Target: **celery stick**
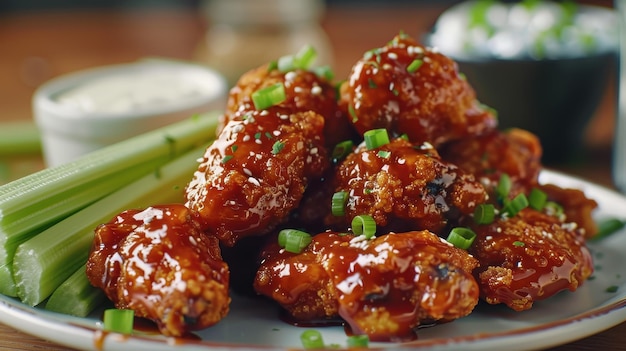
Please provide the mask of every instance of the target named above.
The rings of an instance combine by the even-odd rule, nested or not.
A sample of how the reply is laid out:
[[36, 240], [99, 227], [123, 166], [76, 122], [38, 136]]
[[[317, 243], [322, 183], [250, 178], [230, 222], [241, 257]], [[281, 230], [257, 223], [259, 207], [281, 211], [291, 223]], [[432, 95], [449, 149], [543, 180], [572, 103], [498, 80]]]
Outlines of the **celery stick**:
[[46, 303], [45, 309], [55, 312], [81, 317], [85, 317], [94, 310], [106, 301], [106, 296], [102, 290], [92, 286], [87, 278], [85, 265], [83, 265], [75, 272], [54, 291]]
[[205, 148], [200, 147], [170, 162], [155, 172], [133, 182], [59, 222], [20, 245], [16, 250], [13, 263], [13, 270], [18, 297], [26, 304], [34, 306], [40, 303], [46, 298], [81, 265], [85, 264], [93, 239], [94, 229], [100, 224], [109, 221], [122, 210], [133, 208], [143, 208], [155, 204], [176, 202], [181, 203], [184, 198], [184, 189], [198, 165], [197, 159], [201, 157]]
[[37, 154], [41, 153], [41, 141], [39, 131], [33, 122], [29, 121], [21, 122], [6, 122], [1, 124], [0, 131], [0, 156], [11, 156], [18, 155]]
[[44, 170], [0, 186], [0, 293], [11, 296], [17, 296], [11, 274], [12, 259], [17, 246], [35, 235], [38, 231], [71, 214], [134, 180], [140, 176], [148, 173], [184, 152], [213, 139], [218, 116], [216, 112], [191, 118], [138, 136], [93, 152], [73, 162]]

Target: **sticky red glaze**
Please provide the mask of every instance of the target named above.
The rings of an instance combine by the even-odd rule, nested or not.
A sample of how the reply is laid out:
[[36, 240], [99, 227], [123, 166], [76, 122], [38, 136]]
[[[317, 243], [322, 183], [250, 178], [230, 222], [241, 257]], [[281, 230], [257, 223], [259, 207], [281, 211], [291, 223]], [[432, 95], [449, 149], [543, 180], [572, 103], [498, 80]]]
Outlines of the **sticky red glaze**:
[[557, 217], [527, 208], [514, 217], [507, 219], [501, 219], [489, 225], [474, 226], [477, 236], [469, 251], [480, 261], [480, 268], [476, 271], [481, 289], [482, 296], [489, 304], [503, 303], [515, 310], [521, 311], [531, 308], [534, 301], [545, 299], [565, 289], [576, 290], [593, 272], [592, 258], [575, 223], [564, 223]]
[[343, 221], [344, 229], [356, 215], [367, 214], [372, 216], [378, 225], [388, 230], [398, 231], [419, 230], [429, 230], [439, 234], [450, 223], [455, 223], [462, 216], [472, 214], [477, 204], [486, 202], [488, 197], [484, 187], [472, 175], [465, 172], [454, 165], [441, 160], [436, 150], [426, 145], [415, 145], [399, 137], [388, 144], [369, 151], [363, 144], [340, 164], [335, 177], [336, 191], [346, 191], [350, 195], [346, 207], [346, 216], [339, 218], [330, 217], [329, 221]]
[[207, 149], [198, 169], [186, 189], [186, 206], [200, 213], [205, 230], [215, 234], [226, 245], [232, 246], [242, 237], [266, 234], [287, 218], [288, 214], [298, 206], [308, 182], [320, 177], [330, 165], [323, 142], [323, 117], [313, 112], [288, 114], [266, 111], [251, 111], [245, 119], [230, 121], [216, 140]]
[[200, 231], [197, 215], [180, 204], [154, 206], [143, 210], [130, 210], [120, 213], [108, 223], [99, 226], [96, 231], [94, 242], [87, 264], [87, 275], [92, 285], [101, 288], [117, 308], [134, 309], [136, 317], [142, 317], [155, 321], [163, 335], [183, 336], [187, 331], [205, 328], [218, 322], [229, 310], [230, 298], [228, 294], [229, 280], [228, 266], [222, 261], [217, 238], [206, 235]]
[[478, 263], [465, 251], [455, 248], [432, 233], [425, 231], [398, 234], [392, 233], [370, 240], [351, 235], [332, 232], [321, 233], [313, 237], [313, 242], [300, 254], [291, 254], [272, 245], [264, 254], [265, 259], [257, 275], [255, 286], [258, 292], [277, 300], [296, 320], [317, 320], [339, 316], [347, 323], [354, 334], [367, 334], [371, 340], [388, 341], [406, 340], [415, 338], [414, 328], [425, 322], [454, 319], [470, 314], [478, 300], [478, 286], [471, 273]]
[[[429, 142], [437, 147], [444, 142], [482, 133], [496, 127], [496, 120], [493, 114], [476, 101], [475, 92], [465, 79], [458, 73], [456, 63], [449, 58], [429, 48], [423, 47], [407, 35], [398, 35], [385, 46], [366, 53], [362, 59], [355, 63], [348, 79], [341, 87], [340, 105], [349, 116], [357, 130], [361, 133], [374, 128], [386, 128], [394, 137], [406, 133], [414, 143]], [[409, 72], [408, 67], [416, 60], [420, 60], [422, 65], [413, 72]]]
[[310, 71], [299, 69], [287, 72], [282, 72], [277, 69], [271, 69], [268, 64], [242, 74], [235, 86], [230, 90], [226, 109], [221, 126], [217, 128], [218, 133], [231, 120], [241, 120], [248, 112], [256, 110], [252, 101], [251, 96], [254, 92], [277, 83], [284, 84], [286, 100], [267, 109], [271, 113], [289, 114], [300, 112], [314, 111], [324, 118], [324, 134], [326, 146], [330, 151], [340, 141], [354, 138], [356, 134], [349, 121], [339, 108], [337, 104], [337, 90], [334, 84]]

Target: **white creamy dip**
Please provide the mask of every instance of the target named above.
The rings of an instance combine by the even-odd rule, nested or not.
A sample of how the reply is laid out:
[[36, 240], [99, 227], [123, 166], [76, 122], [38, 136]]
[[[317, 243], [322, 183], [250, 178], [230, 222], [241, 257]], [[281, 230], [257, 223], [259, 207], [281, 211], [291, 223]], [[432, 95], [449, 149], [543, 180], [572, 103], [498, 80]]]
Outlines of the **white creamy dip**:
[[154, 64], [149, 60], [144, 64], [138, 64], [136, 69], [113, 72], [87, 79], [68, 89], [57, 94], [54, 99], [58, 104], [85, 113], [74, 116], [88, 116], [88, 113], [113, 114], [148, 111], [158, 109], [168, 110], [176, 106], [181, 106], [193, 105], [194, 101], [199, 101], [213, 95], [224, 88], [211, 79], [206, 79], [205, 75], [186, 66]]

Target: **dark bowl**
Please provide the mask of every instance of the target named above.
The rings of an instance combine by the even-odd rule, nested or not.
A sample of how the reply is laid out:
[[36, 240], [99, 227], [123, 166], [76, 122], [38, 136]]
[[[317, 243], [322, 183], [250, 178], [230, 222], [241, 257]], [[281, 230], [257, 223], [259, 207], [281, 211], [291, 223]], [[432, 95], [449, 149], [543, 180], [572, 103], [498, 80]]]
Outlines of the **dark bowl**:
[[613, 53], [606, 53], [586, 57], [542, 60], [501, 60], [497, 59], [481, 60], [455, 59], [461, 71], [474, 88], [480, 101], [498, 111], [499, 125], [501, 129], [516, 127], [531, 131], [540, 138], [544, 150], [543, 163], [548, 164], [559, 164], [574, 163], [584, 155], [584, 132], [606, 91], [609, 75], [616, 66], [617, 56]]

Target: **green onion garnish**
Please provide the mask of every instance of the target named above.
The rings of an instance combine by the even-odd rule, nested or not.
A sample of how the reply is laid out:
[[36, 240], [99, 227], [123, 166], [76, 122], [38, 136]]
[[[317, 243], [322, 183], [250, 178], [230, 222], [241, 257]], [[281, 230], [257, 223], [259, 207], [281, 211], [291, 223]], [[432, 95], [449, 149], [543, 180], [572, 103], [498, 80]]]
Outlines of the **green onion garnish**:
[[495, 208], [493, 204], [480, 204], [475, 208], [474, 215], [474, 221], [478, 224], [489, 224], [493, 222], [495, 218]]
[[355, 235], [365, 235], [365, 237], [369, 239], [373, 237], [376, 233], [376, 223], [374, 219], [369, 215], [359, 215], [354, 217], [351, 223], [352, 230]]
[[472, 244], [476, 237], [475, 232], [468, 228], [462, 227], [454, 227], [450, 232], [447, 238], [447, 241], [456, 247], [462, 249], [467, 250]]
[[324, 348], [324, 342], [322, 336], [320, 332], [316, 330], [306, 330], [301, 333], [300, 337], [302, 345], [306, 349], [320, 349]]
[[559, 217], [563, 215], [564, 211], [563, 207], [559, 204], [553, 201], [547, 201], [545, 205], [544, 204], [544, 209], [546, 209], [546, 213], [547, 213], [554, 216]]
[[525, 245], [525, 243], [521, 241], [517, 241], [513, 242], [513, 245], [517, 247], [524, 247]]
[[299, 253], [311, 243], [312, 239], [311, 235], [305, 232], [299, 230], [293, 229], [284, 229], [279, 232], [278, 239], [279, 246], [285, 249], [286, 251], [294, 253]]
[[358, 121], [358, 117], [356, 114], [356, 112], [354, 106], [351, 104], [349, 104], [348, 108], [348, 112], [350, 116], [353, 123], [357, 121]]
[[334, 148], [332, 152], [331, 158], [333, 163], [337, 163], [342, 160], [349, 154], [353, 151], [354, 143], [350, 140], [346, 140], [337, 144]]
[[368, 150], [372, 150], [387, 144], [391, 141], [390, 140], [386, 129], [382, 128], [378, 129], [367, 130], [364, 134], [364, 138], [366, 146]]
[[345, 214], [345, 206], [347, 202], [348, 198], [348, 192], [344, 191], [340, 191], [335, 193], [334, 193], [332, 197], [331, 210], [332, 215], [337, 216], [344, 216]]
[[309, 68], [315, 60], [317, 56], [317, 53], [314, 47], [310, 45], [306, 45], [301, 48], [295, 56], [295, 64], [296, 68], [303, 69], [305, 70]]
[[107, 331], [124, 334], [131, 334], [133, 330], [134, 320], [134, 311], [129, 309], [106, 309], [104, 312], [103, 323], [104, 321], [104, 330]]
[[525, 208], [529, 206], [529, 202], [525, 194], [521, 193], [511, 200], [505, 203], [503, 210], [505, 212], [511, 217], [515, 216], [518, 213]]
[[537, 188], [533, 188], [530, 193], [528, 197], [529, 206], [534, 209], [538, 211], [542, 211], [547, 201], [547, 194], [541, 190]]
[[598, 224], [598, 232], [595, 236], [590, 239], [593, 240], [599, 240], [611, 235], [617, 232], [622, 229], [626, 226], [626, 220], [623, 220], [615, 218], [610, 218], [602, 220]]
[[347, 341], [347, 345], [348, 347], [361, 348], [367, 348], [369, 345], [369, 339], [368, 335], [353, 335], [348, 337]]
[[423, 62], [421, 59], [417, 59], [413, 60], [407, 67], [407, 72], [409, 73], [413, 73], [419, 69], [422, 66]]
[[500, 178], [496, 188], [496, 196], [497, 194], [499, 201], [503, 201], [508, 198], [512, 185], [511, 180], [508, 174], [504, 173], [503, 173]]
[[319, 77], [328, 81], [332, 81], [334, 78], [334, 73], [332, 69], [329, 65], [322, 65], [324, 66], [315, 67], [313, 70], [315, 74]]
[[276, 141], [273, 145], [271, 153], [275, 155], [277, 154], [283, 149], [285, 145], [284, 143], [280, 141]]
[[255, 107], [258, 110], [263, 110], [272, 106], [277, 105], [286, 100], [286, 96], [285, 89], [283, 84], [279, 82], [267, 87], [254, 92], [251, 96]]
[[378, 157], [387, 159], [388, 158], [391, 156], [391, 151], [381, 150], [377, 152]]

